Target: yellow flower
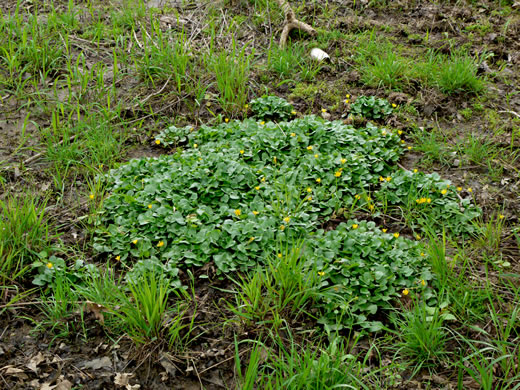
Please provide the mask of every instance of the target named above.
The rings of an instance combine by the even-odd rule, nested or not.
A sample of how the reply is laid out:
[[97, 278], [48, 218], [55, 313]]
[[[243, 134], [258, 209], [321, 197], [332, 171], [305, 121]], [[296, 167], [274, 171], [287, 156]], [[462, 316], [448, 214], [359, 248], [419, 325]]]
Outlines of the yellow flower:
[[256, 186], [255, 188], [256, 190], [260, 190], [260, 186]]
[[262, 177], [261, 180], [261, 182], [265, 182], [266, 181], [265, 177]]
[[380, 180], [381, 182], [385, 180], [381, 175], [379, 178], [379, 182]]
[[420, 255], [421, 257], [425, 257], [426, 256], [424, 252], [421, 252]]
[[316, 181], [317, 183], [321, 183], [321, 178], [317, 178]]
[[399, 141], [402, 143], [400, 144], [405, 144], [405, 141], [403, 140]]
[[407, 148], [408, 150], [412, 150], [412, 146], [408, 146]]
[[321, 109], [322, 113], [326, 113], [328, 111], [324, 108]]
[[391, 177], [387, 177], [384, 179], [388, 182], [391, 181]]
[[286, 223], [289, 223], [290, 221], [290, 217], [288, 216], [284, 218], [283, 217], [283, 221]]
[[228, 123], [229, 122], [229, 118], [225, 118], [225, 122]]
[[308, 187], [307, 187], [306, 191], [309, 193], [312, 192], [312, 188]]
[[421, 280], [420, 282], [422, 286], [426, 286], [426, 284], [425, 280]]
[[147, 209], [152, 209], [153, 205], [151, 204], [150, 203], [147, 207], [149, 208]]
[[345, 100], [344, 101], [345, 104], [349, 104], [349, 99], [347, 99]]
[[98, 168], [99, 166], [99, 169], [102, 169], [104, 165], [103, 164], [99, 164]]
[[164, 246], [164, 241], [159, 241], [157, 245], [157, 247], [161, 247]]
[[265, 125], [265, 121], [261, 121], [260, 124], [261, 125]]
[[464, 189], [463, 188], [459, 186], [456, 188], [458, 192], [460, 192]]
[[421, 236], [418, 234], [416, 234], [416, 239], [419, 240], [421, 239]]
[[245, 104], [244, 106], [244, 110], [245, 108], [247, 110], [249, 106], [247, 105], [249, 104]]
[[384, 136], [387, 134], [386, 130], [384, 130], [380, 133]]
[[441, 192], [442, 195], [445, 195], [447, 193], [447, 189], [443, 189]]
[[314, 157], [317, 158], [320, 156], [317, 154], [315, 154]]
[[506, 217], [502, 214], [499, 214], [498, 218], [499, 216], [499, 219], [503, 219]]
[[382, 230], [383, 233], [386, 233], [387, 231], [386, 227], [385, 229], [384, 227]]
[[398, 106], [394, 103], [392, 103], [392, 107], [395, 108]]
[[352, 227], [354, 229], [356, 229], [360, 226], [357, 224], [353, 224]]
[[284, 231], [285, 227], [285, 225], [281, 225], [280, 228], [280, 230]]
[[432, 199], [431, 201], [431, 198], [428, 198], [426, 199], [427, 203], [431, 203]]
[[414, 169], [413, 172], [413, 173], [417, 173], [418, 171], [418, 169]]
[[244, 154], [246, 152], [244, 150], [240, 150], [240, 154]]
[[469, 193], [473, 193], [471, 192], [473, 191], [471, 187], [468, 187], [467, 190]]
[[158, 146], [161, 142], [159, 139], [156, 139], [155, 142]]
[[402, 135], [403, 131], [401, 130], [399, 130], [397, 131], [398, 135]]
[[282, 254], [280, 253], [278, 253], [277, 256], [278, 258], [282, 258]]
[[340, 160], [341, 164], [347, 163], [345, 162], [348, 161], [344, 158], [343, 158]]
[[121, 257], [120, 255], [119, 255], [115, 257], [115, 260], [120, 261]]
[[259, 212], [257, 211], [252, 211], [253, 215], [255, 215], [255, 216], [259, 214]]
[[240, 216], [241, 214], [241, 210], [240, 209], [236, 209], [234, 212], [236, 216]]
[[346, 97], [347, 99], [350, 98], [350, 94], [346, 94]]
[[132, 242], [134, 245], [138, 243], [138, 240], [136, 239], [135, 238]]
[[361, 195], [357, 194], [354, 196], [356, 200], [359, 200], [361, 197]]
[[93, 195], [95, 194], [90, 194], [89, 197], [92, 201], [93, 200], [95, 196]]
[[408, 289], [404, 289], [402, 292], [402, 296], [403, 295], [405, 296], [409, 294], [409, 290]]
[[312, 196], [310, 196], [306, 199], [309, 201], [312, 201]]
[[292, 115], [296, 115], [298, 113], [294, 110], [292, 111], [291, 112]]
[[312, 144], [311, 146], [310, 144], [307, 148], [307, 150], [312, 150], [313, 148]]
[[368, 207], [370, 211], [371, 209], [371, 212], [374, 208], [374, 205], [372, 204], [371, 203]]
[[199, 145], [195, 143], [194, 146], [194, 148], [197, 148], [198, 146]]
[[277, 161], [277, 158], [275, 157], [273, 157], [273, 161], [276, 165]]
[[291, 137], [295, 137], [297, 135], [293, 132], [291, 133], [290, 134]]
[[49, 269], [53, 268], [53, 264], [50, 262], [49, 261], [46, 265], [48, 269]]
[[254, 235], [252, 238], [251, 236], [248, 242], [250, 243], [254, 241], [255, 239]]
[[401, 235], [397, 232], [392, 235], [396, 238], [397, 238]]
[[334, 177], [340, 177], [342, 173], [339, 169], [338, 171], [336, 171], [334, 175], [336, 176]]
[[325, 274], [325, 272], [321, 271], [319, 271], [318, 274], [320, 276], [324, 276]]

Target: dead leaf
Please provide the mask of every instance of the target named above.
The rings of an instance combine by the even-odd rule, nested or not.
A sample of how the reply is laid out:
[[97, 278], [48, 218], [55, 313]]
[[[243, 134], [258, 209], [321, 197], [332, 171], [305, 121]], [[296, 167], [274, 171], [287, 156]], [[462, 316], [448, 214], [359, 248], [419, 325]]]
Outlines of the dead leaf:
[[96, 302], [86, 301], [87, 312], [88, 311], [89, 311], [93, 313], [96, 320], [97, 319], [103, 326], [104, 322], [104, 317], [102, 313], [105, 312], [109, 312], [109, 309], [100, 304], [94, 303]]
[[57, 385], [55, 389], [56, 390], [71, 390], [71, 389], [73, 385], [71, 382], [65, 379], [65, 380], [60, 381]]
[[109, 357], [103, 357], [101, 358], [95, 359], [90, 361], [84, 362], [82, 366], [83, 369], [88, 369], [97, 370], [103, 368], [109, 368], [113, 365]]
[[52, 390], [56, 388], [58, 386], [56, 385], [52, 385], [49, 383], [43, 383], [41, 387], [40, 386], [40, 390]]
[[116, 373], [114, 381], [114, 384], [118, 386], [127, 386], [129, 383], [129, 379], [135, 374], [129, 373]]
[[37, 367], [40, 363], [44, 361], [45, 359], [42, 353], [40, 352], [38, 352], [38, 354], [32, 357], [27, 365], [27, 369], [28, 368], [33, 371], [33, 372], [38, 373], [38, 369]]

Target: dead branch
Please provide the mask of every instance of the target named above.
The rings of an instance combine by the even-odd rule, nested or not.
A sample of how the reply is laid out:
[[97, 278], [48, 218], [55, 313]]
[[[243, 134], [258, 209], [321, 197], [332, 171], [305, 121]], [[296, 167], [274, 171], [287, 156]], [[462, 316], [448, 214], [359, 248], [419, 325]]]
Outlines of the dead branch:
[[280, 45], [282, 48], [286, 46], [287, 41], [290, 31], [294, 29], [298, 29], [303, 31], [311, 35], [315, 35], [316, 31], [309, 25], [303, 22], [299, 21], [296, 17], [294, 12], [287, 0], [277, 0], [277, 1], [285, 16], [285, 24], [281, 34], [280, 41]]

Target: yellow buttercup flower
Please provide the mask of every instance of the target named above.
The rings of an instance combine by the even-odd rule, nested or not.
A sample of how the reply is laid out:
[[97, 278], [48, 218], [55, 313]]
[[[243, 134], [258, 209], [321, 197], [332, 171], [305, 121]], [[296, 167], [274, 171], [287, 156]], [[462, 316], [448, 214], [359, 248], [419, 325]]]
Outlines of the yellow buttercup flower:
[[306, 199], [309, 201], [312, 201], [312, 196], [310, 196]]
[[386, 130], [384, 130], [380, 133], [384, 136], [387, 134]]
[[344, 101], [345, 104], [349, 104], [349, 99], [347, 99], [345, 100]]
[[421, 257], [425, 257], [426, 256], [424, 252], [421, 252], [420, 255]]
[[469, 193], [473, 193], [471, 192], [473, 191], [471, 187], [468, 187], [467, 190]]
[[297, 135], [293, 132], [291, 133], [290, 134], [291, 137], [295, 137]]
[[418, 234], [416, 234], [416, 239], [419, 240], [421, 239], [421, 236]]
[[229, 122], [229, 118], [225, 118], [225, 122], [228, 123]]
[[357, 200], [359, 200], [361, 197], [361, 195], [357, 194], [353, 197]]
[[256, 190], [260, 190], [260, 186], [256, 186], [255, 188]]
[[458, 192], [460, 192], [464, 189], [463, 188], [459, 186], [456, 188]]
[[346, 94], [346, 97], [347, 99], [350, 98], [351, 95], [350, 94]]
[[389, 177], [391, 176], [387, 177], [384, 179], [388, 182], [392, 181], [391, 180], [391, 177]]
[[292, 111], [291, 112], [292, 115], [296, 115], [298, 113], [294, 110]]
[[234, 212], [236, 216], [240, 216], [241, 214], [241, 210], [240, 209], [236, 209]]
[[259, 214], [259, 212], [257, 211], [252, 211], [253, 215], [255, 215], [255, 216]]
[[407, 148], [408, 150], [412, 150], [412, 146], [408, 146]]
[[240, 154], [244, 155], [243, 154], [246, 152], [244, 150], [240, 150]]
[[245, 104], [244, 106], [244, 110], [245, 108], [247, 110], [249, 106], [247, 105], [249, 104]]
[[398, 135], [402, 135], [403, 131], [401, 130], [399, 130], [397, 131]]
[[275, 157], [273, 157], [273, 161], [276, 165], [277, 161], [277, 158]]
[[320, 156], [317, 154], [315, 154], [314, 157], [317, 158]]
[[280, 253], [278, 253], [277, 256], [278, 258], [282, 258], [282, 254]]
[[427, 285], [426, 284], [425, 280], [421, 280], [420, 282], [423, 287]]
[[261, 125], [265, 125], [265, 121], [261, 121], [260, 124]]
[[312, 192], [312, 188], [308, 187], [307, 187], [306, 191], [309, 193]]
[[121, 257], [120, 255], [119, 255], [115, 257], [115, 260], [120, 261]]
[[344, 158], [343, 158], [340, 160], [341, 164], [347, 163], [345, 162], [348, 161]]
[[307, 150], [312, 150], [313, 148], [312, 144], [311, 146], [310, 144], [307, 148]]
[[409, 294], [409, 290], [408, 289], [404, 289], [402, 292], [402, 296], [403, 295], [405, 296]]
[[159, 241], [157, 245], [157, 247], [161, 247], [164, 246], [164, 241]]
[[151, 204], [150, 203], [147, 207], [149, 208], [147, 209], [152, 209], [153, 205]]
[[442, 195], [445, 195], [447, 193], [447, 189], [443, 189], [441, 192]]
[[281, 225], [280, 228], [280, 230], [284, 231], [285, 227], [285, 225]]
[[334, 177], [340, 177], [342, 173], [339, 169], [338, 171], [336, 171], [334, 175], [336, 176]]
[[499, 219], [503, 219], [506, 217], [502, 214], [499, 214], [498, 218], [499, 216]]
[[326, 113], [328, 111], [324, 108], [321, 109], [322, 113]]
[[155, 142], [158, 146], [161, 142], [159, 139], [156, 139]]
[[397, 232], [392, 235], [396, 238], [398, 238], [400, 235], [400, 233]]
[[261, 179], [261, 182], [265, 182], [266, 180], [265, 176], [264, 178], [263, 176]]
[[394, 103], [392, 103], [392, 107], [395, 108], [398, 106]]
[[357, 224], [353, 224], [352, 227], [354, 229], [356, 229], [360, 226]]
[[197, 148], [198, 146], [199, 145], [195, 143], [194, 146], [194, 148]]
[[95, 194], [90, 194], [89, 197], [92, 201], [93, 200], [95, 196], [93, 195]]
[[53, 264], [50, 262], [49, 261], [46, 265], [48, 269], [52, 269], [53, 268]]
[[321, 271], [319, 271], [318, 274], [320, 276], [324, 276], [325, 274], [325, 272]]
[[321, 178], [317, 178], [316, 181], [317, 183], [321, 183]]
[[418, 171], [418, 169], [413, 169], [413, 173], [417, 173]]
[[136, 239], [135, 238], [132, 242], [134, 245], [138, 243], [138, 240]]
[[386, 227], [385, 229], [384, 227], [382, 230], [383, 233], [386, 233], [387, 231]]
[[288, 216], [284, 218], [283, 217], [283, 221], [286, 223], [289, 223], [291, 218]]

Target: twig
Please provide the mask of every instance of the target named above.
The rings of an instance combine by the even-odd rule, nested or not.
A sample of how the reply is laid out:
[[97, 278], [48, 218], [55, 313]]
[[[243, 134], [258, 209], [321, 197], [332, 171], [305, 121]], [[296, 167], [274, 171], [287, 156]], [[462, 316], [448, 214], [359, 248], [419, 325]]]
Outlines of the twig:
[[513, 111], [507, 110], [502, 110], [497, 112], [502, 113], [508, 113], [513, 115], [519, 118], [520, 118], [520, 114], [517, 113]]
[[137, 108], [139, 106], [143, 104], [147, 101], [152, 97], [160, 94], [165, 89], [172, 77], [171, 73], [167, 80], [163, 86], [159, 91], [151, 93], [151, 94], [146, 97], [142, 100], [136, 103], [133, 108]]
[[[21, 163], [22, 165], [26, 165], [41, 157], [41, 156], [46, 152], [42, 151], [28, 158]], [[2, 168], [2, 169], [7, 170], [14, 168], [14, 165], [10, 165], [12, 166], [7, 166]], [[69, 142], [73, 141], [76, 137], [76, 135], [72, 135], [68, 140]], [[65, 139], [62, 139], [61, 141], [54, 145], [56, 146], [60, 145], [64, 143]]]
[[[234, 356], [232, 356], [215, 364], [202, 370], [199, 374], [203, 374], [203, 373], [216, 367], [234, 358]], [[245, 353], [251, 350], [253, 348], [250, 348], [238, 353], [239, 357], [240, 356]]]
[[285, 16], [285, 25], [282, 31], [280, 39], [280, 45], [283, 49], [286, 45], [287, 41], [290, 31], [294, 29], [298, 29], [306, 32], [311, 35], [316, 35], [316, 31], [309, 25], [296, 19], [295, 13], [289, 4], [287, 0], [277, 0], [277, 1]]

